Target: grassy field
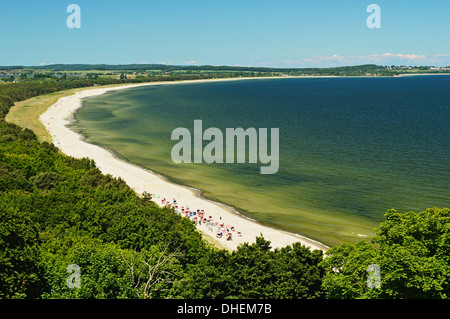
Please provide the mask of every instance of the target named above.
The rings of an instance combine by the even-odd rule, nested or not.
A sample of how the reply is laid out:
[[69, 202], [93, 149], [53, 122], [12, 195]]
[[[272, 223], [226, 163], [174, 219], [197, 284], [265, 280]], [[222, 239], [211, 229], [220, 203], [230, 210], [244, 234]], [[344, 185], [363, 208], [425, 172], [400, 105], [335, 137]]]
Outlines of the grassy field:
[[53, 93], [48, 95], [38, 96], [24, 101], [18, 102], [12, 107], [6, 117], [6, 121], [21, 126], [21, 127], [31, 129], [38, 136], [40, 141], [52, 142], [52, 139], [45, 127], [39, 120], [39, 116], [47, 110], [52, 105], [56, 103], [59, 98], [73, 94], [82, 89], [74, 89]]
[[[40, 141], [52, 142], [52, 138], [51, 136], [39, 119], [40, 115], [44, 113], [49, 107], [57, 102], [61, 97], [72, 95], [83, 90], [89, 89], [89, 87], [81, 88], [73, 89], [57, 92], [51, 94], [34, 97], [24, 101], [18, 102], [12, 107], [6, 117], [6, 121], [31, 130], [37, 135]], [[107, 86], [98, 86], [94, 88], [101, 88], [115, 86], [120, 86], [118, 85], [109, 85]], [[124, 85], [131, 85], [129, 84], [121, 84]]]

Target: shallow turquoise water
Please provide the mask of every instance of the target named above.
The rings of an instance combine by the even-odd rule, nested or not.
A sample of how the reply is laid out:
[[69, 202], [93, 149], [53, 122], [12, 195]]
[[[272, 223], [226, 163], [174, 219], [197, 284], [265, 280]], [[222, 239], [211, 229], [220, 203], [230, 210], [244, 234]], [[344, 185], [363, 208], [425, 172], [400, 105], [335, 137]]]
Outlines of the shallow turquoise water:
[[[77, 112], [75, 128], [86, 136], [88, 141], [104, 145], [125, 159], [158, 172], [178, 182], [203, 190], [205, 196], [233, 206], [258, 221], [307, 236], [331, 245], [370, 237], [387, 209], [394, 208], [403, 211], [450, 206], [450, 182], [449, 162], [450, 76], [417, 76], [397, 78], [335, 78], [267, 79], [151, 86], [110, 92], [85, 101], [85, 106]], [[174, 164], [171, 158], [171, 149], [178, 142], [170, 140], [174, 128], [185, 127], [193, 133], [193, 120], [202, 120], [203, 128], [216, 127], [225, 132], [226, 128], [279, 128], [280, 166], [276, 175], [260, 175], [260, 164]]]

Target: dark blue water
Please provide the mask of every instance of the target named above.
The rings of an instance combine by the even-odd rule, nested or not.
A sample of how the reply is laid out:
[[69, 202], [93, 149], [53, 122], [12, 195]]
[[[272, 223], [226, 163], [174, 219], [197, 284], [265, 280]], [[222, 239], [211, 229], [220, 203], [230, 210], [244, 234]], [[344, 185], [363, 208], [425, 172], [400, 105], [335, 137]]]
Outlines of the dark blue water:
[[[84, 134], [91, 140], [104, 145], [131, 161], [159, 172], [178, 182], [204, 190], [205, 196], [233, 205], [246, 214], [262, 222], [317, 239], [330, 244], [370, 237], [387, 209], [394, 208], [403, 211], [450, 206], [450, 144], [450, 76], [413, 76], [397, 78], [331, 78], [271, 79], [168, 85], [143, 87], [108, 93], [88, 100], [76, 116]], [[194, 120], [203, 120], [203, 128], [216, 127], [225, 132], [225, 128], [280, 128], [280, 167], [276, 175], [260, 175], [260, 164], [174, 164], [169, 153], [177, 141], [171, 141], [171, 132], [178, 127], [185, 127], [193, 131]]]

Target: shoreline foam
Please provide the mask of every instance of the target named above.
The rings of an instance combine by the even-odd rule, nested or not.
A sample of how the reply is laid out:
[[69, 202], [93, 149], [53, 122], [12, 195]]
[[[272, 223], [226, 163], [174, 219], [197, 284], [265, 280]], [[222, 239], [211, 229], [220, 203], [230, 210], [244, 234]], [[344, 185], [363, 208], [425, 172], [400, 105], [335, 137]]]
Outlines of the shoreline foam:
[[[230, 242], [226, 238], [216, 239], [216, 225], [212, 228], [205, 224], [197, 225], [197, 229], [208, 236], [224, 245], [231, 250], [235, 250], [239, 244], [247, 242], [254, 243], [257, 236], [263, 235], [265, 239], [270, 241], [273, 248], [280, 248], [298, 242], [312, 249], [327, 250], [327, 246], [319, 242], [297, 234], [287, 232], [260, 224], [245, 216], [228, 206], [202, 197], [201, 192], [193, 188], [176, 184], [154, 172], [118, 158], [114, 153], [100, 146], [88, 143], [84, 140], [83, 136], [71, 130], [67, 126], [73, 120], [72, 116], [76, 110], [83, 106], [83, 99], [100, 95], [112, 90], [117, 90], [144, 86], [217, 81], [239, 80], [248, 78], [237, 78], [233, 79], [200, 80], [169, 82], [155, 82], [105, 88], [88, 88], [75, 94], [61, 98], [45, 112], [40, 116], [40, 120], [52, 136], [53, 142], [63, 153], [78, 158], [87, 157], [95, 161], [102, 173], [121, 178], [140, 195], [145, 191], [154, 195], [152, 200], [163, 207], [162, 198], [172, 202], [175, 197], [179, 209], [188, 206], [191, 211], [204, 210], [205, 217], [212, 216], [213, 221], [220, 224], [229, 225], [235, 229], [232, 233], [233, 238]], [[242, 235], [238, 236], [239, 231]]]

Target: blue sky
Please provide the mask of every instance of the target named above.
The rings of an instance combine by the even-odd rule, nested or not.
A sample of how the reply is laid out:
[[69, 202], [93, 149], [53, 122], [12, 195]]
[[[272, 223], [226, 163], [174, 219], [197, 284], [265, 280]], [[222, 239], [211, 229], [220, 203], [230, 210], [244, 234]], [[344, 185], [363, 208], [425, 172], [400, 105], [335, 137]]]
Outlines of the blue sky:
[[[427, 65], [450, 66], [450, 0], [417, 1], [413, 0], [276, 0], [267, 1], [227, 0], [129, 0], [125, 1], [111, 0], [63, 0], [0, 1], [0, 65], [34, 65], [60, 63], [102, 63], [106, 64], [159, 63], [182, 65], [227, 65], [285, 67], [324, 67], [370, 63], [389, 65]], [[67, 6], [72, 3], [81, 6], [81, 29], [69, 29], [65, 23], [69, 15], [66, 11]], [[367, 27], [367, 6], [373, 3], [381, 7], [381, 29], [371, 29]]]

